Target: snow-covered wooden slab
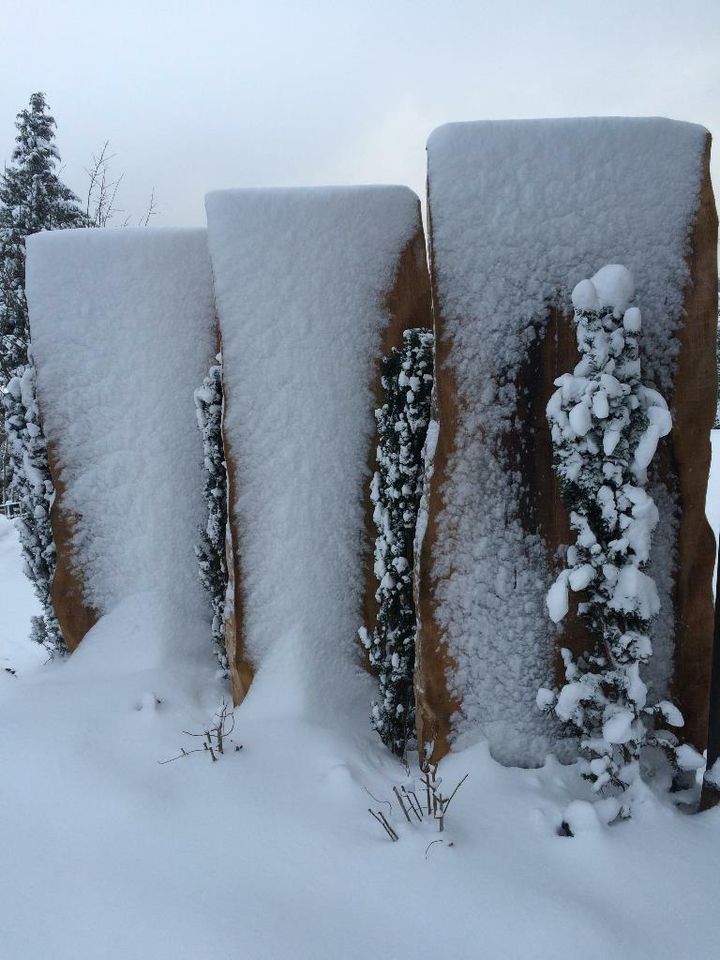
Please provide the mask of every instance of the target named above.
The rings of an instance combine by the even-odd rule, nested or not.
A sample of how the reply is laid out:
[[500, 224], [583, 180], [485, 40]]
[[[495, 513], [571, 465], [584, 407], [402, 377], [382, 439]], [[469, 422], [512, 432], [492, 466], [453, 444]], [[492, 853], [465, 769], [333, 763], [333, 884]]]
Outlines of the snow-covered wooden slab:
[[153, 592], [164, 610], [177, 618], [206, 616], [193, 550], [204, 518], [202, 446], [196, 423], [193, 390], [201, 383], [215, 348], [215, 319], [206, 231], [145, 228], [59, 231], [31, 236], [27, 244], [27, 294], [40, 406], [57, 494], [51, 515], [58, 556], [53, 599], [67, 645], [73, 650], [97, 618], [135, 594]]
[[496, 757], [511, 763], [539, 763], [556, 735], [534, 705], [537, 688], [552, 681], [559, 645], [584, 646], [577, 621], [558, 636], [547, 614], [543, 597], [556, 572], [556, 549], [572, 539], [551, 468], [552, 449], [544, 411], [556, 377], [574, 367], [577, 357], [570, 321], [572, 287], [608, 263], [623, 263], [632, 271], [643, 316], [643, 371], [671, 402], [674, 426], [671, 439], [663, 441], [652, 491], [661, 513], [651, 564], [663, 604], [653, 632], [654, 656], [648, 676], [652, 696], [665, 695], [669, 685], [686, 718], [685, 736], [702, 748], [705, 733], [712, 612], [713, 541], [704, 514], [715, 391], [714, 341], [717, 281], [717, 221], [708, 170], [710, 136], [703, 127], [660, 119], [584, 119], [453, 124], [436, 129], [427, 146], [431, 257], [438, 337], [437, 400], [440, 424], [419, 583], [421, 623], [416, 684], [421, 735], [439, 757], [453, 745], [486, 736]]
[[225, 401], [224, 432], [229, 470], [235, 607], [228, 619], [226, 636], [235, 700], [264, 686], [275, 709], [308, 711], [312, 716], [346, 716], [354, 697], [365, 724], [371, 696], [359, 671], [358, 628], [367, 621], [376, 585], [373, 577], [369, 487], [375, 442], [374, 408], [378, 405], [380, 359], [399, 343], [406, 327], [430, 325], [430, 289], [418, 197], [403, 186], [221, 191], [207, 196], [209, 242], [223, 348]]

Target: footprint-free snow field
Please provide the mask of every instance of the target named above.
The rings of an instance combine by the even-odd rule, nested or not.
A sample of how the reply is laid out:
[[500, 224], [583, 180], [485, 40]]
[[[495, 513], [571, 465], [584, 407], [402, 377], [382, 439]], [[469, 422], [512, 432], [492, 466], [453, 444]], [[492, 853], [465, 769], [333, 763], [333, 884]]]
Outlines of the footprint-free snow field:
[[[200, 625], [185, 623], [187, 645], [207, 652], [180, 661], [156, 641], [164, 632], [152, 595], [136, 594], [99, 622], [70, 660], [42, 666], [43, 659], [26, 638], [35, 604], [22, 574], [13, 526], [0, 518], [0, 665], [0, 692], [0, 806], [3, 830], [0, 898], [1, 960], [211, 960], [230, 955], [256, 960], [432, 960], [442, 955], [462, 960], [577, 960], [711, 960], [720, 950], [716, 923], [717, 865], [720, 854], [720, 810], [688, 817], [649, 793], [630, 821], [606, 828], [587, 804], [576, 770], [549, 759], [540, 770], [507, 769], [494, 761], [482, 745], [449, 756], [439, 770], [447, 791], [468, 773], [449, 810], [442, 840], [434, 823], [407, 823], [392, 792], [393, 785], [411, 787], [418, 770], [407, 771], [385, 751], [366, 724], [370, 693], [349, 704], [333, 729], [310, 724], [289, 707], [283, 715], [271, 695], [283, 664], [269, 660], [244, 704], [234, 711], [234, 728], [217, 763], [204, 751], [161, 764], [202, 744], [189, 734], [205, 730], [228, 694], [208, 645], [192, 642]], [[707, 511], [716, 530], [720, 519], [720, 465], [716, 457]], [[400, 838], [393, 843], [367, 810], [383, 810]], [[572, 800], [573, 838], [558, 837], [557, 829]]]

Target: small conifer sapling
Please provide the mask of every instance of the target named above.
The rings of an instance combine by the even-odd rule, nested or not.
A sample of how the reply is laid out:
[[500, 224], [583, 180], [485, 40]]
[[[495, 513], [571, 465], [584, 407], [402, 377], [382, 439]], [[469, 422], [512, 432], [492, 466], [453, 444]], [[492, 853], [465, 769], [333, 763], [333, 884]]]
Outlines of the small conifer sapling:
[[218, 354], [200, 388], [195, 391], [196, 416], [203, 442], [205, 477], [204, 496], [207, 513], [206, 524], [196, 548], [200, 579], [208, 594], [212, 611], [212, 637], [217, 658], [223, 671], [227, 673], [228, 665], [224, 635], [228, 586], [228, 575], [225, 548], [227, 518], [227, 487], [226, 466], [222, 435], [223, 398], [222, 379], [222, 355]]
[[656, 585], [645, 569], [650, 557], [652, 535], [659, 519], [657, 507], [647, 492], [647, 472], [659, 440], [671, 431], [671, 415], [661, 394], [642, 383], [640, 354], [641, 312], [629, 304], [634, 294], [632, 275], [624, 267], [610, 264], [576, 287], [572, 294], [578, 349], [582, 357], [573, 372], [560, 376], [547, 408], [554, 451], [554, 464], [576, 541], [567, 549], [566, 566], [548, 592], [547, 603], [551, 620], [559, 623], [568, 611], [569, 591], [580, 593], [579, 613], [595, 646], [579, 658], [564, 648], [565, 683], [560, 690], [540, 689], [537, 705], [555, 715], [579, 736], [584, 775], [600, 796], [619, 796], [618, 813], [630, 814], [633, 786], [638, 783], [640, 754], [644, 747], [659, 747], [678, 771], [696, 769], [703, 760], [692, 747], [680, 743], [671, 729], [684, 725], [680, 711], [668, 700], [650, 704], [642, 670], [652, 654], [650, 626], [660, 607]]
[[433, 379], [433, 332], [421, 329], [405, 330], [401, 349], [394, 349], [383, 363], [382, 384], [386, 402], [375, 412], [378, 429], [377, 468], [370, 486], [376, 531], [374, 572], [379, 584], [375, 595], [379, 606], [376, 622], [372, 628], [362, 627], [359, 632], [378, 679], [378, 698], [372, 705], [371, 723], [387, 746], [399, 756], [403, 756], [414, 736], [415, 718], [413, 683], [415, 656], [416, 620], [413, 596], [413, 542], [423, 482], [423, 446], [430, 418], [430, 403]]

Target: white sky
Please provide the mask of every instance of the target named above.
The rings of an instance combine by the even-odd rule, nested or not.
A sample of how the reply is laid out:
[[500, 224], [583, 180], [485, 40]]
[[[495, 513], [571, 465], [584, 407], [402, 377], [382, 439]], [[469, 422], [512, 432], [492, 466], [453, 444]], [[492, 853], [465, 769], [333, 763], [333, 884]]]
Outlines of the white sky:
[[[424, 191], [425, 141], [432, 128], [448, 120], [593, 115], [660, 115], [696, 121], [720, 133], [720, 0], [456, 0], [305, 0], [301, 2], [261, 0], [0, 0], [0, 162], [9, 159], [13, 145], [15, 116], [35, 90], [44, 90], [56, 119], [66, 181], [81, 195], [87, 190], [84, 168], [105, 139], [110, 138], [116, 173], [125, 172], [119, 204], [137, 221], [154, 186], [159, 207], [158, 225], [203, 224], [203, 193], [218, 187], [398, 181]], [[713, 166], [720, 183], [720, 148]]]

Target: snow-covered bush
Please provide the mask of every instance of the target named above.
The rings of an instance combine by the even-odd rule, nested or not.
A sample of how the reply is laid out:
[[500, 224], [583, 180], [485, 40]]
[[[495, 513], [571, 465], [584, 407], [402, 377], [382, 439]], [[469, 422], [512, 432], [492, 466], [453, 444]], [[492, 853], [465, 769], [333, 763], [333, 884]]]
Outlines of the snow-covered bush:
[[703, 761], [690, 746], [679, 746], [676, 737], [663, 726], [682, 727], [681, 711], [666, 700], [649, 706], [641, 669], [651, 656], [650, 623], [660, 608], [655, 582], [643, 570], [649, 559], [651, 539], [659, 518], [657, 507], [646, 491], [647, 471], [660, 438], [671, 432], [671, 417], [662, 395], [642, 384], [639, 351], [641, 311], [628, 305], [634, 294], [633, 276], [623, 266], [609, 265], [575, 287], [572, 295], [580, 361], [573, 372], [560, 376], [546, 410], [551, 427], [556, 470], [576, 540], [567, 550], [566, 566], [546, 595], [550, 618], [557, 623], [567, 614], [569, 589], [583, 594], [577, 610], [595, 645], [577, 660], [568, 649], [562, 649], [566, 682], [558, 692], [542, 688], [537, 702], [579, 733], [585, 775], [597, 793], [622, 792], [638, 778], [640, 749], [651, 744], [660, 747], [678, 769], [695, 769]]
[[49, 474], [47, 444], [40, 425], [36, 399], [34, 366], [28, 362], [7, 384], [3, 397], [5, 416], [5, 427], [12, 469], [12, 491], [19, 510], [16, 522], [22, 547], [26, 574], [32, 582], [43, 609], [42, 615], [33, 618], [32, 638], [43, 644], [51, 655], [65, 652], [65, 646], [52, 604], [51, 589], [55, 566], [55, 550], [50, 522], [50, 510], [54, 497], [54, 488]]
[[223, 670], [227, 672], [228, 664], [225, 643], [225, 608], [228, 580], [225, 544], [227, 517], [227, 478], [222, 433], [223, 392], [222, 387], [222, 355], [218, 354], [203, 383], [194, 393], [198, 425], [202, 435], [205, 472], [204, 497], [207, 510], [207, 522], [196, 550], [201, 581], [209, 596], [212, 610], [212, 636], [218, 660]]
[[433, 378], [433, 334], [429, 330], [413, 329], [404, 332], [402, 348], [393, 350], [383, 361], [382, 385], [387, 400], [376, 412], [379, 440], [377, 450], [378, 468], [373, 477], [371, 491], [376, 531], [374, 571], [379, 584], [375, 595], [379, 605], [376, 624], [370, 630], [366, 625], [360, 629], [360, 637], [368, 652], [370, 663], [378, 674], [379, 698], [373, 703], [371, 722], [389, 748], [402, 757], [414, 735], [415, 717], [413, 682], [415, 658], [416, 620], [413, 596], [413, 540], [423, 481], [422, 451], [430, 416], [430, 400]]
[[[447, 788], [443, 784], [443, 778], [438, 775], [438, 766], [427, 761], [422, 764], [419, 778], [408, 786], [402, 784], [393, 786], [392, 791], [406, 821], [411, 824], [434, 820], [441, 835], [445, 830], [447, 813], [453, 799], [468, 777], [467, 772], [449, 793], [445, 792]], [[401, 838], [390, 820], [392, 813], [392, 804], [386, 800], [380, 802], [387, 805], [388, 811], [382, 809], [374, 810], [368, 807], [368, 811], [394, 843]], [[430, 845], [443, 840], [432, 842], [426, 849], [426, 858]]]
[[53, 496], [46, 446], [40, 423], [35, 393], [35, 375], [29, 350], [30, 339], [25, 291], [25, 238], [32, 233], [88, 225], [77, 198], [61, 181], [56, 172], [60, 159], [54, 140], [55, 121], [50, 114], [43, 93], [34, 93], [30, 100], [30, 107], [18, 115], [16, 144], [11, 161], [0, 179], [0, 363], [4, 385], [2, 401], [11, 467], [10, 496], [21, 505], [18, 524], [27, 573], [43, 606], [43, 616], [34, 618], [33, 637], [44, 644], [52, 655], [66, 649], [51, 604], [51, 586], [55, 565], [55, 554], [49, 517]]
[[11, 475], [9, 490], [11, 500], [17, 504], [16, 524], [23, 553], [25, 572], [31, 581], [43, 609], [42, 615], [33, 618], [32, 638], [43, 644], [52, 656], [65, 653], [66, 648], [52, 604], [51, 591], [55, 568], [56, 556], [50, 519], [50, 511], [54, 498], [54, 488], [49, 469], [47, 444], [41, 427], [35, 389], [35, 369], [31, 361], [20, 366], [3, 389], [2, 401]]

